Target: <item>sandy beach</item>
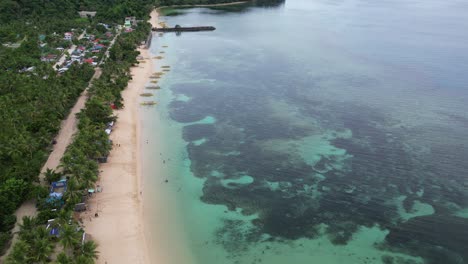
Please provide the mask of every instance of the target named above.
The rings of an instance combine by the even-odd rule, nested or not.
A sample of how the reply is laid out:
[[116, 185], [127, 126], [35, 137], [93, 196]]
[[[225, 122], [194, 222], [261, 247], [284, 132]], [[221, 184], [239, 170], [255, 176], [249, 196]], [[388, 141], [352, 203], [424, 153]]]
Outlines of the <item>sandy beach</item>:
[[[114, 112], [118, 119], [110, 137], [114, 143], [114, 147], [109, 156], [108, 162], [100, 166], [100, 178], [98, 183], [103, 189], [101, 193], [97, 193], [89, 202], [89, 210], [82, 215], [86, 231], [98, 244], [99, 258], [97, 263], [150, 263], [145, 234], [140, 185], [141, 177], [139, 126], [138, 110], [139, 106], [138, 98], [153, 71], [153, 64], [148, 49], [138, 49], [145, 62], [131, 68], [132, 79], [129, 83], [127, 89], [122, 92], [125, 108]], [[158, 19], [157, 11], [152, 11], [150, 21], [153, 27], [157, 25]], [[96, 212], [99, 216], [95, 217]]]

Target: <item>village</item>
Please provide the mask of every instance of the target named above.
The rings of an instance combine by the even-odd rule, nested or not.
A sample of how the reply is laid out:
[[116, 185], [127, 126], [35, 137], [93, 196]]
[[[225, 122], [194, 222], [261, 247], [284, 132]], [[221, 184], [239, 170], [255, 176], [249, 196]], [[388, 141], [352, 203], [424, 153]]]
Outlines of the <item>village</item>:
[[[132, 32], [132, 27], [136, 26], [138, 22], [134, 17], [126, 17], [123, 25], [111, 25], [103, 23], [98, 23], [85, 29], [69, 29], [71, 30], [62, 34], [54, 33], [50, 35], [39, 35], [39, 41], [42, 53], [41, 62], [53, 63], [54, 69], [60, 74], [65, 72], [75, 63], [81, 64], [85, 63], [95, 67], [104, 62], [104, 58], [109, 56], [109, 48], [121, 32], [126, 33]], [[88, 12], [84, 11], [86, 15], [95, 14], [95, 12]], [[26, 71], [34, 70], [29, 68]]]

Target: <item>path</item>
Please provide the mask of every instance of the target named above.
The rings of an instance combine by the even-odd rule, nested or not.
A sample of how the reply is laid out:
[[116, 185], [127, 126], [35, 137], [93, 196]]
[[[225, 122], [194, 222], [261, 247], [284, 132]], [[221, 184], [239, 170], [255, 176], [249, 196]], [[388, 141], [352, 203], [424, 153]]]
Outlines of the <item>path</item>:
[[114, 44], [117, 38], [121, 33], [121, 30], [119, 30], [111, 42], [108, 49], [106, 50], [105, 54], [99, 63], [99, 65], [101, 65], [105, 59], [109, 58], [110, 53], [110, 49]]
[[[64, 52], [58, 61], [53, 65], [54, 70], [58, 70], [57, 67], [58, 64], [59, 66], [63, 64], [66, 58], [66, 53]], [[68, 50], [67, 49], [68, 54], [72, 54], [74, 50], [75, 50], [77, 46], [73, 44], [72, 45]], [[84, 36], [86, 32], [86, 30], [84, 30], [82, 34], [78, 37], [78, 40], [82, 39]]]
[[44, 165], [41, 171], [39, 178], [41, 185], [46, 185], [44, 172], [48, 169], [56, 170], [59, 165], [62, 158], [68, 146], [73, 140], [73, 135], [78, 131], [77, 127], [78, 121], [76, 115], [78, 113], [84, 108], [88, 95], [88, 90], [93, 80], [99, 78], [102, 72], [101, 68], [96, 68], [95, 73], [90, 81], [90, 83], [87, 88], [83, 91], [73, 107], [70, 112], [66, 119], [62, 121], [60, 130], [58, 134], [55, 139], [57, 143], [54, 145], [53, 150], [50, 154], [48, 159]]

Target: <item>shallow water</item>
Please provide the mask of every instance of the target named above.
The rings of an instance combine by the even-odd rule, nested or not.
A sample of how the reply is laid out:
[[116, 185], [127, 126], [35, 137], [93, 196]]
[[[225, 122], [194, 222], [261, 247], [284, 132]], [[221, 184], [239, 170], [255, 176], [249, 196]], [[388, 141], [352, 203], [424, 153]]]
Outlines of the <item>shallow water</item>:
[[[462, 1], [370, 1], [362, 0], [316, 1], [288, 0], [273, 6], [248, 6], [239, 10], [207, 9], [183, 9], [181, 15], [161, 18], [171, 25], [214, 25], [217, 31], [154, 36], [152, 50], [154, 54], [164, 50], [164, 58], [158, 65], [171, 65], [171, 70], [160, 80], [161, 90], [156, 92], [158, 107], [145, 109], [143, 134], [152, 141], [162, 141], [162, 146], [150, 144], [144, 148], [148, 184], [166, 185], [176, 220], [171, 227], [179, 232], [180, 240], [168, 239], [168, 247], [179, 248], [195, 263], [398, 263], [468, 263], [468, 86], [468, 5]], [[164, 169], [151, 171], [152, 164], [158, 164]]]

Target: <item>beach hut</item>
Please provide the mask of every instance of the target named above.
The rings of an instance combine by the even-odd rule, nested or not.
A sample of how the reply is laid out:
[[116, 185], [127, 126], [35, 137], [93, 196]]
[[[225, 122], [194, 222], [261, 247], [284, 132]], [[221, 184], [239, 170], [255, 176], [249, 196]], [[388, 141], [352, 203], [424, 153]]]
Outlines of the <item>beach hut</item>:
[[105, 156], [97, 158], [97, 161], [100, 163], [107, 163], [108, 157], [109, 156]]
[[85, 242], [90, 241], [92, 241], [93, 240], [90, 234], [84, 233], [86, 232], [83, 232], [81, 240], [82, 246]]
[[75, 203], [74, 211], [79, 212], [86, 211], [87, 208], [85, 203], [77, 203], [76, 205]]
[[90, 196], [95, 193], [95, 189], [88, 189], [88, 195]]
[[50, 193], [56, 193], [63, 194], [66, 190], [67, 184], [67, 180], [65, 179], [60, 180], [55, 182], [52, 182], [50, 190]]

